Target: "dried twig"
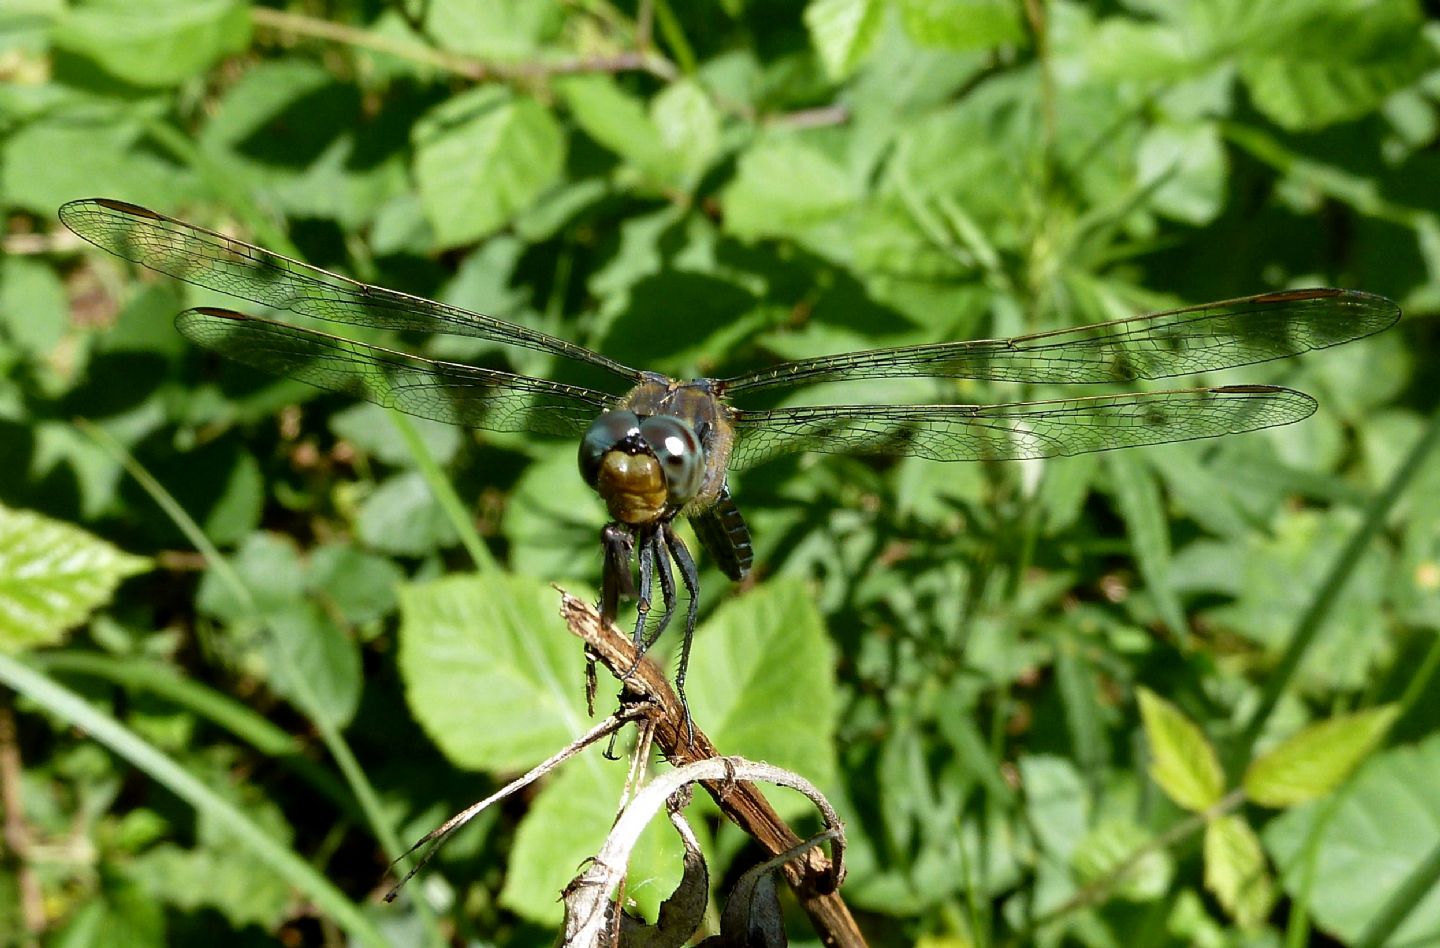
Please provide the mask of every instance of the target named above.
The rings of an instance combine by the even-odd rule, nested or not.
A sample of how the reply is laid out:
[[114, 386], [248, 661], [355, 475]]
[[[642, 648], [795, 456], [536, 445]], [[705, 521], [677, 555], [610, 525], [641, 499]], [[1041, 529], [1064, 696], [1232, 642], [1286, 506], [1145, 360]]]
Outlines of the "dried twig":
[[496, 792], [456, 814], [416, 842], [392, 865], [392, 869], [401, 861], [423, 847], [430, 846], [417, 862], [384, 896], [386, 902], [394, 901], [402, 887], [421, 870], [449, 836], [491, 805], [512, 795], [540, 778], [593, 743], [617, 731], [627, 723], [641, 715], [642, 705], [634, 704], [623, 708], [520, 777], [510, 782]]
[[[693, 783], [748, 786], [750, 781], [761, 781], [800, 790], [820, 809], [836, 853], [837, 866], [843, 849], [839, 817], [818, 788], [800, 776], [776, 766], [735, 757], [713, 757], [688, 764], [654, 778], [628, 805], [586, 870], [571, 883], [566, 892], [566, 923], [563, 944], [569, 948], [584, 948], [605, 943], [603, 937], [613, 917], [613, 898], [625, 875], [631, 852], [656, 812], [681, 789]], [[797, 859], [811, 844], [797, 840], [797, 845], [783, 855]], [[825, 939], [830, 944], [844, 943]]]
[[397, 39], [370, 31], [311, 17], [263, 7], [254, 7], [251, 12], [255, 25], [294, 35], [323, 39], [412, 61], [477, 82], [490, 80], [521, 82], [532, 82], [554, 76], [589, 73], [645, 72], [669, 82], [678, 77], [678, 70], [668, 59], [651, 50], [621, 53], [605, 56], [583, 56], [519, 62], [503, 62], [484, 60]]
[[[665, 676], [652, 662], [642, 661], [627, 681], [623, 673], [636, 666], [633, 642], [613, 625], [605, 624], [595, 607], [562, 591], [561, 613], [571, 631], [583, 640], [602, 664], [624, 683], [623, 704], [639, 706], [641, 715], [654, 726], [655, 742], [676, 768], [720, 757], [717, 750], [698, 724], [693, 731], [693, 740], [687, 740], [683, 708]], [[864, 946], [865, 942], [848, 908], [836, 890], [841, 879], [836, 865], [812, 848], [802, 858], [785, 864], [784, 874], [825, 945]], [[776, 856], [802, 843], [802, 839], [775, 812], [755, 785], [745, 780], [705, 779], [700, 782], [727, 817]]]

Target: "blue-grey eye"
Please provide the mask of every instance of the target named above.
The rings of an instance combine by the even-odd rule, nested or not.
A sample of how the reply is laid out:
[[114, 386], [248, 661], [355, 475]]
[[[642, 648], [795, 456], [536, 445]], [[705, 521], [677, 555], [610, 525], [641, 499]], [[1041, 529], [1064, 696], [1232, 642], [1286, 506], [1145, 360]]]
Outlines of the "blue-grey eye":
[[600, 464], [605, 455], [625, 440], [639, 435], [641, 423], [635, 412], [627, 410], [605, 412], [597, 418], [587, 430], [580, 444], [578, 458], [580, 471], [585, 482], [592, 488], [596, 486]]
[[660, 463], [666, 480], [667, 500], [674, 506], [682, 506], [692, 500], [699, 491], [704, 472], [703, 451], [698, 438], [690, 425], [675, 416], [658, 415], [645, 418], [640, 424], [640, 433]]

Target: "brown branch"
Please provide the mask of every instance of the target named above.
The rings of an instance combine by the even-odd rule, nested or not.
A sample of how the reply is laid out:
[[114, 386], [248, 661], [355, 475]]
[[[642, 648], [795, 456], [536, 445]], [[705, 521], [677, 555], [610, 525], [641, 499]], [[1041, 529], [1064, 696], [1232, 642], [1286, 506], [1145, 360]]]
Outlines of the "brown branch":
[[0, 703], [0, 804], [3, 808], [3, 840], [14, 857], [22, 920], [27, 936], [16, 943], [24, 945], [38, 944], [38, 935], [45, 930], [46, 924], [43, 896], [39, 882], [30, 863], [31, 833], [25, 821], [21, 788], [23, 773], [12, 705], [7, 700]]
[[474, 58], [378, 34], [371, 31], [310, 17], [256, 6], [251, 12], [255, 25], [279, 32], [325, 40], [409, 60], [474, 81], [536, 82], [553, 76], [592, 73], [646, 72], [668, 82], [676, 79], [679, 71], [668, 59], [652, 51], [624, 52], [607, 56], [568, 57], [551, 60], [505, 63]]
[[766, 116], [764, 120], [765, 126], [798, 129], [805, 129], [847, 124], [851, 118], [850, 108], [842, 103]]
[[[665, 675], [652, 663], [644, 660], [626, 682], [622, 702], [641, 702], [645, 707], [643, 713], [654, 729], [654, 739], [672, 765], [679, 766], [721, 756], [707, 736], [696, 726], [687, 733], [684, 710]], [[818, 849], [784, 865], [785, 876], [824, 944], [860, 948], [867, 945], [849, 909], [837, 891], [836, 867]], [[774, 855], [785, 853], [802, 843], [802, 839], [779, 817], [754, 784], [745, 781], [713, 780], [701, 783], [727, 817]], [[588, 603], [562, 592], [561, 613], [571, 631], [585, 642], [597, 659], [619, 679], [636, 664], [633, 642], [612, 625], [605, 624], [596, 610]]]

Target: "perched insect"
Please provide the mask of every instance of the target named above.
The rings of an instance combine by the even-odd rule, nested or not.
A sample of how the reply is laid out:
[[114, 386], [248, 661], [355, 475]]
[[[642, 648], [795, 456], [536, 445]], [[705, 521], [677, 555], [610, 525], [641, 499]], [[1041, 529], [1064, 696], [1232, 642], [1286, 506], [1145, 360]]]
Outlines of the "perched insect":
[[[747, 410], [730, 405], [730, 398], [763, 390], [836, 381], [911, 376], [1045, 383], [1102, 383], [1171, 377], [1252, 364], [1347, 342], [1383, 330], [1400, 317], [1395, 302], [1364, 292], [1326, 288], [1289, 290], [1028, 336], [868, 350], [785, 363], [724, 379], [680, 380], [634, 368], [545, 333], [444, 304], [355, 281], [131, 204], [105, 198], [66, 203], [58, 213], [69, 229], [102, 249], [170, 276], [273, 308], [331, 322], [387, 329], [457, 334], [539, 351], [609, 373], [622, 391], [609, 392], [498, 370], [429, 359], [219, 308], [193, 308], [177, 316], [178, 331], [202, 346], [260, 369], [427, 418], [480, 429], [578, 436], [580, 473], [603, 499], [613, 520], [601, 534], [605, 557], [603, 611], [612, 620], [622, 595], [639, 599], [634, 638], [642, 654], [668, 625], [677, 604], [673, 562], [690, 597], [676, 682], [681, 699], [699, 601], [697, 567], [671, 523], [683, 513], [726, 576], [739, 580], [752, 566], [751, 536], [727, 486], [728, 470], [795, 451], [908, 455], [944, 461], [1043, 458], [1225, 435], [1300, 421], [1317, 408], [1310, 395], [1273, 385], [1240, 385], [988, 405], [848, 405]], [[647, 635], [647, 620], [657, 575], [665, 612]]]

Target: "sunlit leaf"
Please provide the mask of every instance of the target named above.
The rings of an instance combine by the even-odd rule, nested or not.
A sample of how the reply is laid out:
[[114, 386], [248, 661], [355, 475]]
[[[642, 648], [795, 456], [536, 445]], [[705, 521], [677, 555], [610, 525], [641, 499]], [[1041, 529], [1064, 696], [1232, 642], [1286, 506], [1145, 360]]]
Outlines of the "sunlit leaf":
[[1384, 736], [1401, 711], [1397, 706], [1387, 705], [1352, 714], [1341, 715], [1318, 722], [1287, 739], [1252, 762], [1242, 780], [1248, 799], [1265, 806], [1286, 807], [1316, 799], [1329, 793], [1357, 767]]
[[416, 176], [423, 207], [441, 245], [447, 247], [472, 242], [499, 229], [557, 179], [563, 163], [564, 142], [561, 130], [549, 112], [532, 98], [513, 96], [493, 86], [484, 86], [453, 98], [431, 112], [416, 126]]
[[1219, 801], [1224, 791], [1224, 776], [1214, 749], [1201, 730], [1175, 706], [1146, 689], [1141, 689], [1138, 694], [1140, 709], [1151, 758], [1150, 775], [1172, 801], [1191, 812], [1199, 812], [1207, 809]]
[[726, 228], [738, 237], [752, 240], [760, 237], [794, 235], [813, 225], [829, 220], [851, 207], [859, 196], [856, 184], [823, 153], [794, 138], [778, 138], [762, 142], [743, 153], [736, 179], [723, 195]]
[[[1432, 733], [1416, 744], [1386, 750], [1366, 762], [1339, 800], [1318, 800], [1287, 811], [1267, 824], [1262, 837], [1278, 868], [1282, 885], [1292, 898], [1302, 899], [1318, 928], [1351, 944], [1376, 920], [1379, 906], [1388, 906], [1408, 887], [1424, 881], [1424, 866], [1433, 864], [1440, 843], [1440, 798], [1432, 790], [1440, 784], [1440, 738]], [[1440, 925], [1440, 888], [1431, 883], [1408, 893], [1401, 904], [1391, 906], [1404, 914], [1385, 943], [1404, 944], [1428, 938]]]
[[55, 35], [58, 46], [92, 59], [107, 71], [131, 84], [150, 87], [168, 86], [201, 72], [220, 57], [243, 49], [249, 40], [250, 20], [247, 7], [236, 0], [97, 0], [74, 8], [63, 20]]
[[1020, 6], [1007, 0], [904, 0], [899, 5], [905, 27], [919, 44], [953, 50], [964, 50], [1020, 41], [1024, 36]]
[[1261, 26], [1275, 31], [1271, 42], [1245, 49], [1241, 57], [1241, 71], [1257, 107], [1282, 126], [1291, 129], [1315, 128], [1357, 117], [1380, 104], [1389, 94], [1413, 82], [1440, 60], [1433, 45], [1424, 38], [1417, 6], [1404, 0], [1384, 0], [1374, 3], [1351, 0], [1338, 4], [1319, 0], [1292, 0], [1279, 6], [1285, 12]]
[[810, 0], [803, 16], [812, 41], [828, 73], [834, 78], [844, 78], [863, 60], [873, 41], [882, 21], [885, 5], [877, 0]]
[[92, 611], [108, 602], [119, 582], [151, 568], [149, 559], [133, 556], [76, 527], [29, 512], [0, 506], [0, 650], [11, 652], [60, 642], [65, 632], [84, 621]]
[[775, 581], [723, 604], [701, 627], [696, 637], [687, 687], [694, 715], [717, 745], [754, 759], [762, 759], [800, 773], [823, 785], [834, 770], [833, 743], [837, 703], [832, 646], [819, 613], [805, 589], [797, 583]]
[[523, 770], [550, 755], [590, 726], [583, 695], [583, 647], [565, 628], [559, 617], [557, 593], [544, 583], [513, 575], [461, 575], [427, 583], [402, 586], [399, 591], [401, 616], [399, 666], [412, 712], [435, 744], [459, 766], [495, 771]]
[[1275, 886], [1266, 864], [1260, 841], [1243, 817], [1231, 814], [1218, 817], [1207, 823], [1204, 837], [1205, 885], [1242, 928], [1253, 928], [1263, 921], [1270, 911], [1276, 898]]
[[1091, 883], [1117, 876], [1113, 890], [1117, 896], [1132, 901], [1143, 902], [1158, 899], [1167, 892], [1174, 876], [1175, 865], [1167, 850], [1154, 845], [1154, 835], [1133, 822], [1111, 819], [1099, 823], [1079, 840], [1071, 860], [1082, 882]]
[[[554, 926], [561, 920], [563, 907], [557, 895], [583, 867], [584, 859], [594, 854], [612, 826], [628, 768], [625, 761], [608, 761], [595, 746], [579, 759], [568, 762], [537, 796], [517, 829], [500, 899], [504, 905], [534, 922]], [[645, 917], [652, 918], [661, 901], [670, 895], [681, 875], [681, 843], [662, 813], [643, 832], [632, 856], [626, 894]]]

